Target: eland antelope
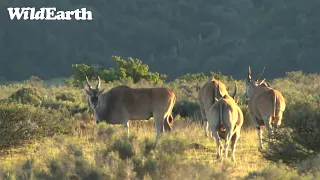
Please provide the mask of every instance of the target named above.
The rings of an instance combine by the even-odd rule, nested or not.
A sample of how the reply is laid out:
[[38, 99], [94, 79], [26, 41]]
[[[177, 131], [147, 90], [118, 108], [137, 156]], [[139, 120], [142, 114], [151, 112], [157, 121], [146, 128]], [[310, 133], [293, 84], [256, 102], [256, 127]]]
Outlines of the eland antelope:
[[[237, 84], [235, 84], [235, 90], [233, 95], [231, 97], [228, 93], [219, 99], [216, 99], [216, 101], [209, 109], [207, 113], [209, 127], [212, 132], [212, 136], [215, 137], [216, 142], [217, 146], [217, 158], [219, 159], [222, 155], [222, 149], [223, 151], [221, 139], [225, 139], [225, 144], [224, 148], [225, 152], [225, 158], [229, 157], [228, 156], [228, 147], [231, 140], [232, 157], [232, 161], [236, 162], [235, 158], [235, 154], [236, 144], [240, 137], [240, 133], [244, 118], [243, 113], [239, 106], [237, 105], [238, 101], [235, 97], [237, 90]], [[217, 88], [219, 90], [219, 84]]]
[[260, 78], [264, 72], [265, 67], [255, 80], [251, 80], [251, 69], [249, 65], [247, 81], [246, 95], [248, 99], [248, 108], [250, 117], [254, 126], [256, 127], [258, 136], [259, 151], [262, 151], [262, 135], [261, 126], [266, 126], [270, 138], [272, 133], [275, 128], [279, 128], [281, 124], [283, 113], [286, 107], [285, 99], [279, 91], [274, 89], [267, 83], [265, 83], [265, 79], [259, 82], [259, 78]]
[[[216, 99], [218, 99], [223, 96], [227, 94], [228, 94], [228, 92], [225, 86], [221, 81], [217, 80], [213, 77], [206, 82], [204, 84], [200, 89], [199, 92], [198, 97], [200, 104], [200, 111], [202, 119], [201, 122], [201, 126], [203, 126], [205, 134], [205, 136], [207, 136], [208, 130], [208, 124], [207, 115], [206, 115], [210, 107], [214, 104]], [[219, 85], [219, 90], [216, 95], [216, 92], [215, 94], [218, 85]]]
[[118, 86], [114, 87], [107, 92], [103, 93], [104, 89], [100, 89], [101, 80], [98, 75], [98, 83], [95, 89], [90, 84], [88, 79], [86, 76], [86, 82], [88, 86], [86, 90], [88, 97], [88, 101], [94, 112], [96, 122], [105, 121], [111, 124], [122, 124], [127, 130], [129, 136], [129, 120], [148, 120], [152, 117], [154, 117], [156, 132], [156, 139], [157, 141], [159, 136], [164, 130], [171, 131], [173, 122], [172, 111], [174, 105], [176, 101], [176, 97], [173, 91], [169, 90], [165, 88], [131, 88], [127, 86]]

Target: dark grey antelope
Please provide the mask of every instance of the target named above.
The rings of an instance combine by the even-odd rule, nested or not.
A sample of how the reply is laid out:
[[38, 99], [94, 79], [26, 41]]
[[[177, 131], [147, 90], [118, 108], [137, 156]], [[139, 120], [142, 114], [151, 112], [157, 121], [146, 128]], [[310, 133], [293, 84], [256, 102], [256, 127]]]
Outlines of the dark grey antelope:
[[156, 142], [160, 134], [165, 130], [171, 131], [172, 127], [173, 120], [172, 115], [172, 110], [174, 105], [176, 101], [176, 97], [173, 91], [169, 90], [166, 88], [131, 88], [127, 86], [117, 86], [111, 89], [107, 92], [103, 93], [104, 89], [100, 89], [101, 80], [98, 76], [98, 83], [95, 89], [90, 84], [88, 79], [86, 76], [86, 82], [89, 88], [85, 90], [88, 95], [88, 100], [91, 107], [93, 108], [96, 122], [105, 121], [111, 124], [122, 124], [127, 130], [129, 136], [129, 120], [147, 120], [154, 116], [156, 132]]

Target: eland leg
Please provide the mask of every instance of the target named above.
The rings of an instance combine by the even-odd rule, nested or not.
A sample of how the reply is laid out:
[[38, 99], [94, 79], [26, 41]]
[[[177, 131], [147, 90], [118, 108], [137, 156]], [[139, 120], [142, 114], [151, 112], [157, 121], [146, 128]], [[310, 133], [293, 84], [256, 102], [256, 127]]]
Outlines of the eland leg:
[[257, 140], [258, 144], [258, 149], [261, 153], [263, 149], [262, 142], [262, 137], [261, 124], [261, 120], [257, 118], [251, 114], [249, 113], [250, 118], [252, 123], [254, 126], [255, 127], [256, 127], [258, 138]]
[[222, 157], [222, 149], [223, 151], [222, 146], [222, 144], [221, 139], [219, 135], [217, 130], [215, 129], [214, 129], [210, 132], [212, 132], [212, 136], [215, 137], [216, 143], [216, 148], [217, 150], [216, 154], [216, 158], [219, 159]]
[[271, 116], [269, 117], [264, 117], [263, 120], [267, 130], [268, 130], [268, 136], [269, 140], [273, 139], [272, 135], [273, 137], [273, 130], [272, 121], [272, 117]]
[[118, 112], [120, 113], [116, 115], [112, 118], [116, 119], [120, 119], [119, 120], [120, 123], [118, 124], [122, 124], [122, 125], [127, 131], [127, 135], [129, 138], [129, 114], [127, 110], [123, 107], [122, 107], [120, 112]]
[[162, 134], [164, 130], [164, 118], [163, 116], [155, 115], [154, 116], [155, 123], [156, 135], [156, 139], [155, 141], [157, 145], [157, 143], [159, 138]]
[[262, 133], [260, 125], [259, 127], [256, 127], [258, 136], [258, 150], [261, 151], [262, 151], [263, 147], [262, 146]]
[[236, 145], [240, 137], [240, 129], [238, 129], [232, 137], [231, 141], [232, 141], [231, 147], [232, 151], [232, 161], [235, 162], [236, 162], [235, 155]]
[[127, 123], [122, 124], [125, 130], [126, 128], [127, 132], [127, 135], [129, 138], [130, 134], [129, 128], [130, 126], [129, 121], [125, 122]]
[[210, 138], [210, 134], [208, 135], [209, 129], [209, 125], [207, 120], [204, 120], [203, 122], [203, 126], [205, 137], [208, 137], [209, 136]]
[[258, 138], [258, 150], [261, 152], [263, 150], [262, 141], [262, 133], [261, 128], [259, 125], [257, 128], [256, 126]]
[[208, 135], [207, 133], [208, 131], [208, 127], [209, 129], [208, 125], [208, 121], [206, 117], [206, 114], [203, 103], [200, 101], [200, 111], [202, 119], [201, 122], [201, 127], [203, 128], [205, 137], [209, 136]]
[[232, 135], [233, 133], [231, 128], [229, 127], [227, 127], [226, 130], [225, 144], [224, 148], [225, 152], [225, 158], [229, 157], [228, 156], [228, 150], [230, 141], [232, 137]]
[[282, 123], [283, 113], [282, 111], [279, 111], [278, 115], [274, 118], [276, 118], [276, 126], [278, 130], [280, 128]]

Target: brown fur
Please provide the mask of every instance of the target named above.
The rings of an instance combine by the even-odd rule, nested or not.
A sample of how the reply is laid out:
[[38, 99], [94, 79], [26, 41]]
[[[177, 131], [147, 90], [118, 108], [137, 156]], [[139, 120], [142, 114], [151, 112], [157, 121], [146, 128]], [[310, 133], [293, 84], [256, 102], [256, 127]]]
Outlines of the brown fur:
[[[271, 135], [274, 128], [279, 128], [281, 124], [282, 120], [283, 113], [286, 107], [285, 99], [279, 91], [274, 89], [268, 85], [265, 84], [264, 80], [259, 83], [258, 78], [254, 81], [251, 80], [251, 70], [249, 66], [248, 81], [247, 90], [246, 94], [249, 99], [248, 104], [249, 114], [251, 118], [253, 124], [257, 129], [258, 134], [259, 138], [259, 150], [262, 150], [261, 129], [260, 131], [261, 126], [266, 126], [267, 130], [269, 131], [269, 135]], [[263, 72], [258, 76], [260, 77]]]
[[[198, 96], [198, 99], [200, 103], [200, 111], [202, 119], [201, 122], [201, 126], [205, 127], [204, 128], [205, 134], [207, 137], [208, 125], [208, 124], [206, 112], [208, 112], [209, 109], [215, 102], [216, 97], [217, 99], [218, 99], [223, 96], [227, 94], [228, 94], [228, 92], [225, 85], [221, 82], [217, 80], [212, 77], [212, 78], [205, 82], [203, 86], [200, 88]], [[215, 92], [218, 86], [219, 84], [219, 92], [217, 93], [217, 98], [216, 96]]]
[[215, 137], [217, 145], [217, 159], [222, 155], [222, 148], [221, 139], [225, 139], [225, 156], [227, 159], [228, 153], [228, 149], [230, 140], [232, 142], [231, 146], [232, 150], [232, 160], [235, 161], [235, 157], [234, 155], [237, 141], [240, 137], [240, 133], [244, 118], [242, 111], [235, 101], [235, 97], [231, 97], [231, 96], [227, 94], [221, 98], [210, 107], [208, 113], [208, 122], [213, 136]]

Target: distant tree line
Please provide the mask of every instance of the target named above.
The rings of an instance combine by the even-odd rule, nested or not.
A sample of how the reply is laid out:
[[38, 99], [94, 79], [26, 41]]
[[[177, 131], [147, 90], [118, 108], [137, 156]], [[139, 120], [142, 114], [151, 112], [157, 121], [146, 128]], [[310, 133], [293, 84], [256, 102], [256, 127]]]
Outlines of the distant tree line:
[[[90, 1], [78, 0], [57, 0], [54, 4], [48, 1], [28, 0], [28, 4], [21, 0], [12, 1], [0, 0], [0, 21], [1, 25], [0, 32], [0, 79], [17, 80], [26, 79], [32, 75], [45, 79], [60, 76], [72, 76], [71, 64], [97, 64], [108, 69], [117, 65], [112, 60], [113, 55], [138, 58], [150, 66], [151, 71], [167, 74], [169, 81], [186, 73], [211, 72], [218, 72], [238, 78], [244, 78], [249, 64], [257, 71], [266, 66], [265, 76], [271, 78], [285, 75], [286, 71], [302, 70], [306, 72], [319, 72], [320, 60], [320, 33], [316, 33], [320, 26], [320, 11], [318, 11], [318, 1], [312, 0], [306, 2], [295, 0], [288, 1], [284, 0], [273, 1], [261, 0], [220, 0], [216, 1], [202, 0], [159, 1], [155, 0], [133, 0], [129, 1], [119, 0], [94, 0]], [[84, 7], [92, 11], [94, 20], [90, 21], [10, 21], [6, 7], [53, 7], [62, 10], [71, 10]]]

